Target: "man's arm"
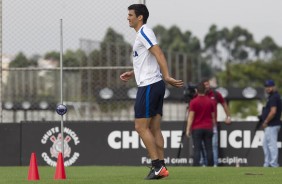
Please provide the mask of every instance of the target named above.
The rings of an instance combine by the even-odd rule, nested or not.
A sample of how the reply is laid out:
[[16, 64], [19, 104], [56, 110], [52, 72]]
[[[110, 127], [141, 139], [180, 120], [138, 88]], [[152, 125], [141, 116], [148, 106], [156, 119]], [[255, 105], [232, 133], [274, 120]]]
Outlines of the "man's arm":
[[230, 125], [231, 123], [231, 114], [228, 106], [225, 100], [221, 94], [222, 93], [220, 93], [216, 91], [214, 91], [214, 95], [218, 104], [219, 102], [222, 106], [226, 115], [225, 122], [225, 124]]
[[210, 113], [212, 114], [212, 119], [213, 127], [216, 127], [216, 123], [215, 114], [214, 112]]
[[170, 77], [169, 73], [166, 59], [161, 49], [158, 45], [153, 45], [149, 50], [156, 58], [157, 61], [160, 67], [161, 72], [163, 76], [163, 78], [166, 82], [175, 87], [183, 87], [184, 84], [182, 80], [177, 80], [171, 77]]
[[270, 111], [262, 125], [263, 128], [266, 128], [269, 122], [272, 120], [276, 113], [277, 109], [277, 107], [276, 106], [272, 106], [270, 109]]
[[213, 112], [211, 113], [212, 119], [213, 129], [213, 133], [217, 133], [218, 132], [217, 129], [217, 124], [215, 116], [215, 112]]
[[125, 72], [120, 75], [120, 79], [126, 82], [131, 79], [134, 75], [134, 71], [133, 70], [131, 71]]
[[231, 124], [231, 117], [230, 112], [228, 106], [226, 102], [225, 101], [222, 105], [226, 114], [225, 124], [226, 123], [227, 124]]
[[188, 116], [187, 123], [186, 132], [186, 136], [189, 137], [191, 133], [191, 126], [194, 120], [195, 112], [194, 111], [190, 111]]

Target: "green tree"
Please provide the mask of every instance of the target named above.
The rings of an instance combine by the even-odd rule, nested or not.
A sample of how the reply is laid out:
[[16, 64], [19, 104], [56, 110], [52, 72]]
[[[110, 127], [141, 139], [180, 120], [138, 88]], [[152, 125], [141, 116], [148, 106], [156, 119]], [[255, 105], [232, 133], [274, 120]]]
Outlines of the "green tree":
[[281, 62], [282, 58], [282, 48], [281, 47], [279, 48], [278, 49], [274, 51], [273, 55], [273, 59], [276, 60], [280, 60]]
[[60, 61], [60, 53], [56, 51], [50, 51], [52, 52], [48, 52], [44, 55], [44, 59], [48, 60], [59, 61]]
[[[175, 75], [177, 73], [181, 76], [187, 76], [187, 78], [182, 80], [188, 81], [195, 80], [200, 80], [199, 77], [201, 78], [202, 71], [210, 71], [210, 66], [206, 64], [205, 59], [201, 55], [201, 45], [200, 40], [189, 31], [182, 33], [178, 26], [173, 26], [166, 30], [163, 26], [159, 25], [153, 28], [153, 29], [159, 42], [160, 47], [161, 47], [167, 56], [167, 58], [170, 58], [171, 63], [180, 63], [178, 67], [174, 64], [171, 66], [172, 75]], [[184, 72], [184, 65], [188, 66]], [[190, 75], [184, 75], [185, 72]]]
[[117, 43], [115, 42], [119, 43], [121, 42], [123, 43], [125, 42], [123, 37], [124, 36], [118, 33], [112, 28], [110, 28], [112, 27], [108, 28], [102, 42], [111, 43]]
[[154, 27], [153, 30], [156, 36], [159, 43], [160, 44], [162, 44], [162, 42], [161, 42], [164, 35], [165, 35], [166, 31], [165, 27], [161, 26], [162, 25], [158, 25]]
[[81, 60], [79, 59], [83, 59], [78, 57], [80, 56], [78, 55], [79, 51], [76, 51], [68, 50], [64, 53], [63, 60], [63, 66], [66, 67], [79, 67], [81, 62]]
[[100, 52], [98, 57], [97, 51], [94, 51], [96, 60], [99, 59], [99, 66], [122, 66], [131, 64], [127, 62], [129, 60], [131, 51], [131, 45], [125, 41], [122, 35], [116, 32], [111, 28], [109, 28], [106, 33], [103, 40], [100, 44]]
[[[249, 86], [258, 87], [262, 87], [264, 80], [268, 79], [272, 79], [276, 81], [277, 85], [278, 86], [282, 86], [281, 72], [282, 62], [279, 60], [273, 60], [269, 62], [266, 62], [262, 60], [258, 60], [253, 62], [252, 62], [247, 65], [245, 65], [238, 63], [230, 64], [230, 69], [232, 77], [232, 81], [231, 82], [233, 87], [242, 87]], [[221, 85], [224, 86], [228, 86], [227, 75], [224, 71], [217, 74], [217, 77], [221, 79], [222, 83]]]
[[14, 60], [11, 61], [9, 65], [10, 68], [19, 68], [28, 67], [30, 66], [30, 62], [25, 55], [21, 52], [17, 54]]
[[271, 59], [273, 55], [279, 48], [278, 46], [271, 37], [267, 36], [264, 38], [263, 38], [260, 44], [260, 49], [264, 56], [264, 58], [266, 61], [269, 57]]
[[219, 32], [216, 25], [211, 25], [211, 28], [210, 26], [209, 31], [204, 38], [204, 51], [206, 54], [207, 58], [209, 58], [212, 64], [214, 61], [220, 63], [222, 59], [219, 53], [218, 47], [219, 37]]
[[38, 65], [38, 60], [42, 57], [39, 55], [35, 55], [31, 56], [31, 58], [29, 60], [30, 67], [31, 66], [37, 67]]
[[79, 49], [76, 51], [77, 58], [79, 62], [80, 66], [86, 66], [87, 64], [88, 58], [86, 54], [83, 50]]
[[[230, 64], [230, 69], [232, 77], [232, 81], [227, 81], [227, 73], [224, 71], [217, 74], [217, 78], [219, 78], [222, 83], [219, 85], [223, 86], [227, 86], [231, 83], [233, 87], [241, 87], [243, 88], [247, 86], [256, 87], [263, 87], [263, 84], [266, 79], [274, 79], [278, 87], [282, 85], [281, 72], [282, 63], [281, 60], [273, 60], [269, 62], [266, 62], [262, 60], [258, 60], [253, 62], [252, 62], [247, 65], [238, 63], [234, 63]], [[244, 118], [250, 115], [254, 115], [254, 116], [258, 115], [257, 105], [259, 101], [253, 100], [249, 101], [235, 101], [230, 104], [232, 114], [236, 115], [238, 117]], [[279, 87], [279, 91], [281, 94], [282, 90]]]
[[87, 63], [91, 66], [99, 66], [101, 61], [100, 56], [101, 53], [100, 50], [93, 50], [89, 55], [90, 61]]
[[252, 34], [248, 30], [244, 29], [239, 26], [235, 26], [231, 31], [227, 28], [223, 28], [222, 30], [218, 30], [216, 25], [212, 25], [209, 30], [204, 40], [205, 46], [204, 46], [206, 54], [210, 56], [211, 59], [218, 63], [223, 64], [229, 63], [233, 61], [240, 62], [244, 62], [250, 59], [250, 53], [254, 51], [256, 45], [255, 45]]
[[[108, 28], [106, 33], [101, 43], [99, 43], [99, 48], [94, 49], [87, 57], [87, 62], [82, 65], [84, 66], [106, 67], [117, 66], [132, 66], [130, 60], [132, 49], [131, 45], [126, 42], [121, 34], [117, 33], [114, 29]], [[101, 89], [101, 88], [110, 86], [114, 87], [118, 85], [123, 85], [122, 81], [118, 78], [121, 72], [122, 71], [114, 69], [103, 69], [99, 70], [87, 70], [81, 72], [82, 79], [82, 93], [84, 97], [88, 96], [95, 95], [95, 91], [97, 88]]]
[[209, 55], [212, 63], [216, 63], [224, 69], [226, 70], [226, 75], [228, 83], [232, 80], [232, 77], [230, 69], [230, 63], [232, 62], [242, 63], [247, 62], [250, 56], [251, 51], [254, 52], [252, 46], [254, 46], [254, 42], [252, 34], [249, 31], [238, 26], [235, 26], [231, 31], [227, 28], [223, 28], [222, 30], [217, 30], [217, 27], [213, 24], [205, 38], [205, 50], [208, 57]]
[[[21, 101], [25, 99], [27, 100], [28, 99], [33, 100], [36, 96], [36, 87], [37, 89], [36, 77], [37, 71], [21, 70], [17, 70], [19, 71], [10, 71], [8, 77], [8, 84], [18, 84], [16, 85], [9, 85], [5, 86], [4, 93], [6, 97], [7, 93], [12, 99], [9, 99], [15, 102], [16, 101]], [[39, 56], [35, 55], [30, 58], [32, 59], [29, 59], [21, 52], [16, 55], [16, 57], [10, 62], [9, 67], [12, 68], [25, 68], [37, 66], [37, 61], [39, 57]]]
[[248, 117], [249, 116], [257, 116], [259, 115], [258, 106], [258, 100], [240, 100], [236, 101], [231, 101], [230, 104], [229, 104], [232, 116], [236, 116], [235, 117], [244, 119]]
[[[85, 66], [87, 61], [87, 57], [84, 51], [83, 51], [79, 49], [75, 51], [69, 49], [64, 53], [63, 54], [63, 66], [66, 67], [72, 67]], [[48, 60], [52, 60], [55, 61], [60, 62], [60, 53], [56, 51], [50, 51], [52, 52], [48, 52], [44, 55], [44, 59]]]

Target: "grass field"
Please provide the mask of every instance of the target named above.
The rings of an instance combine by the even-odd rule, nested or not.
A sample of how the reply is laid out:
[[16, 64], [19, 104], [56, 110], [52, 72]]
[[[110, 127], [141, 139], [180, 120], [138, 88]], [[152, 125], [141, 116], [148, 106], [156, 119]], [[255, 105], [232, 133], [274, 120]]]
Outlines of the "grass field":
[[39, 167], [40, 181], [31, 181], [27, 180], [28, 171], [28, 167], [0, 167], [0, 183], [7, 184], [35, 183], [63, 183], [86, 184], [131, 184], [156, 183], [179, 184], [239, 184], [274, 184], [282, 182], [282, 168], [245, 167], [219, 167], [215, 168], [199, 167], [168, 167], [170, 173], [170, 177], [160, 180], [149, 181], [143, 179], [148, 173], [149, 169], [143, 166], [138, 167], [124, 166], [90, 166], [80, 167], [76, 166], [66, 167], [66, 171], [67, 179], [63, 180], [54, 180], [55, 168], [45, 166], [47, 167]]

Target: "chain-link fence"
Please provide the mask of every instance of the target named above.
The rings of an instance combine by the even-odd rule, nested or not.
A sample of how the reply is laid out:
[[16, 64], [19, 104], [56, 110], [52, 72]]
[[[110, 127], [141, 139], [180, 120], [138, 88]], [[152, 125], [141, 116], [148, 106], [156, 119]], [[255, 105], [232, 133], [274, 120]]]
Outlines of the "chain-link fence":
[[[3, 45], [1, 65], [1, 98], [2, 108], [1, 112], [2, 122], [41, 121], [48, 121], [59, 120], [60, 116], [55, 113], [56, 106], [60, 101], [60, 72], [58, 56], [59, 44], [59, 21], [61, 17], [65, 23], [63, 28], [64, 36], [63, 100], [69, 109], [64, 119], [72, 121], [95, 120], [103, 121], [116, 120], [134, 120], [134, 100], [136, 92], [136, 85], [134, 80], [127, 83], [122, 82], [118, 76], [123, 72], [132, 69], [131, 56], [131, 47], [135, 34], [133, 30], [129, 28], [126, 18], [128, 5], [145, 1], [129, 0], [118, 1], [114, 0], [104, 1], [99, 0], [95, 1], [87, 0], [82, 2], [77, 0], [56, 2], [55, 0], [41, 1], [34, 0], [14, 1], [3, 0]], [[179, 53], [164, 51], [167, 58], [171, 75], [186, 82], [198, 80], [201, 76], [200, 67], [200, 62], [192, 58], [186, 53]], [[186, 104], [183, 97], [183, 89], [177, 89], [167, 86], [166, 97], [164, 108], [164, 120], [184, 120], [185, 116]]]
[[0, 60], [1, 67], [0, 72], [0, 122], [3, 122], [2, 111], [2, 34], [3, 36], [2, 31], [2, 0], [0, 0], [0, 13], [1, 11], [0, 16], [0, 57], [1, 55]]

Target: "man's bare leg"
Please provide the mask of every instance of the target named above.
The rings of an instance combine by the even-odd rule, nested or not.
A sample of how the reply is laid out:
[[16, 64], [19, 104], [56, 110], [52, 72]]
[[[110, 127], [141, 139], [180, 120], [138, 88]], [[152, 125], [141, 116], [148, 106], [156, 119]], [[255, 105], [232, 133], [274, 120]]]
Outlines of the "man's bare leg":
[[164, 160], [164, 139], [162, 134], [160, 125], [161, 121], [161, 115], [158, 114], [152, 118], [150, 124], [150, 128], [153, 135], [155, 139], [157, 150], [158, 157], [160, 161], [160, 162], [164, 167], [165, 165], [165, 171], [162, 175], [162, 177], [166, 177], [169, 176], [169, 173], [166, 167]]
[[139, 119], [135, 119], [135, 129], [138, 133], [142, 140], [146, 148], [151, 159], [152, 160], [160, 159], [158, 157], [158, 154], [156, 142], [154, 137], [149, 127], [151, 119], [152, 118], [137, 118]]
[[161, 116], [158, 114], [152, 118], [149, 127], [150, 125], [150, 129], [154, 137], [155, 142], [157, 149], [158, 158], [161, 160], [165, 159], [164, 158], [164, 139], [161, 130], [160, 124], [161, 120]]

